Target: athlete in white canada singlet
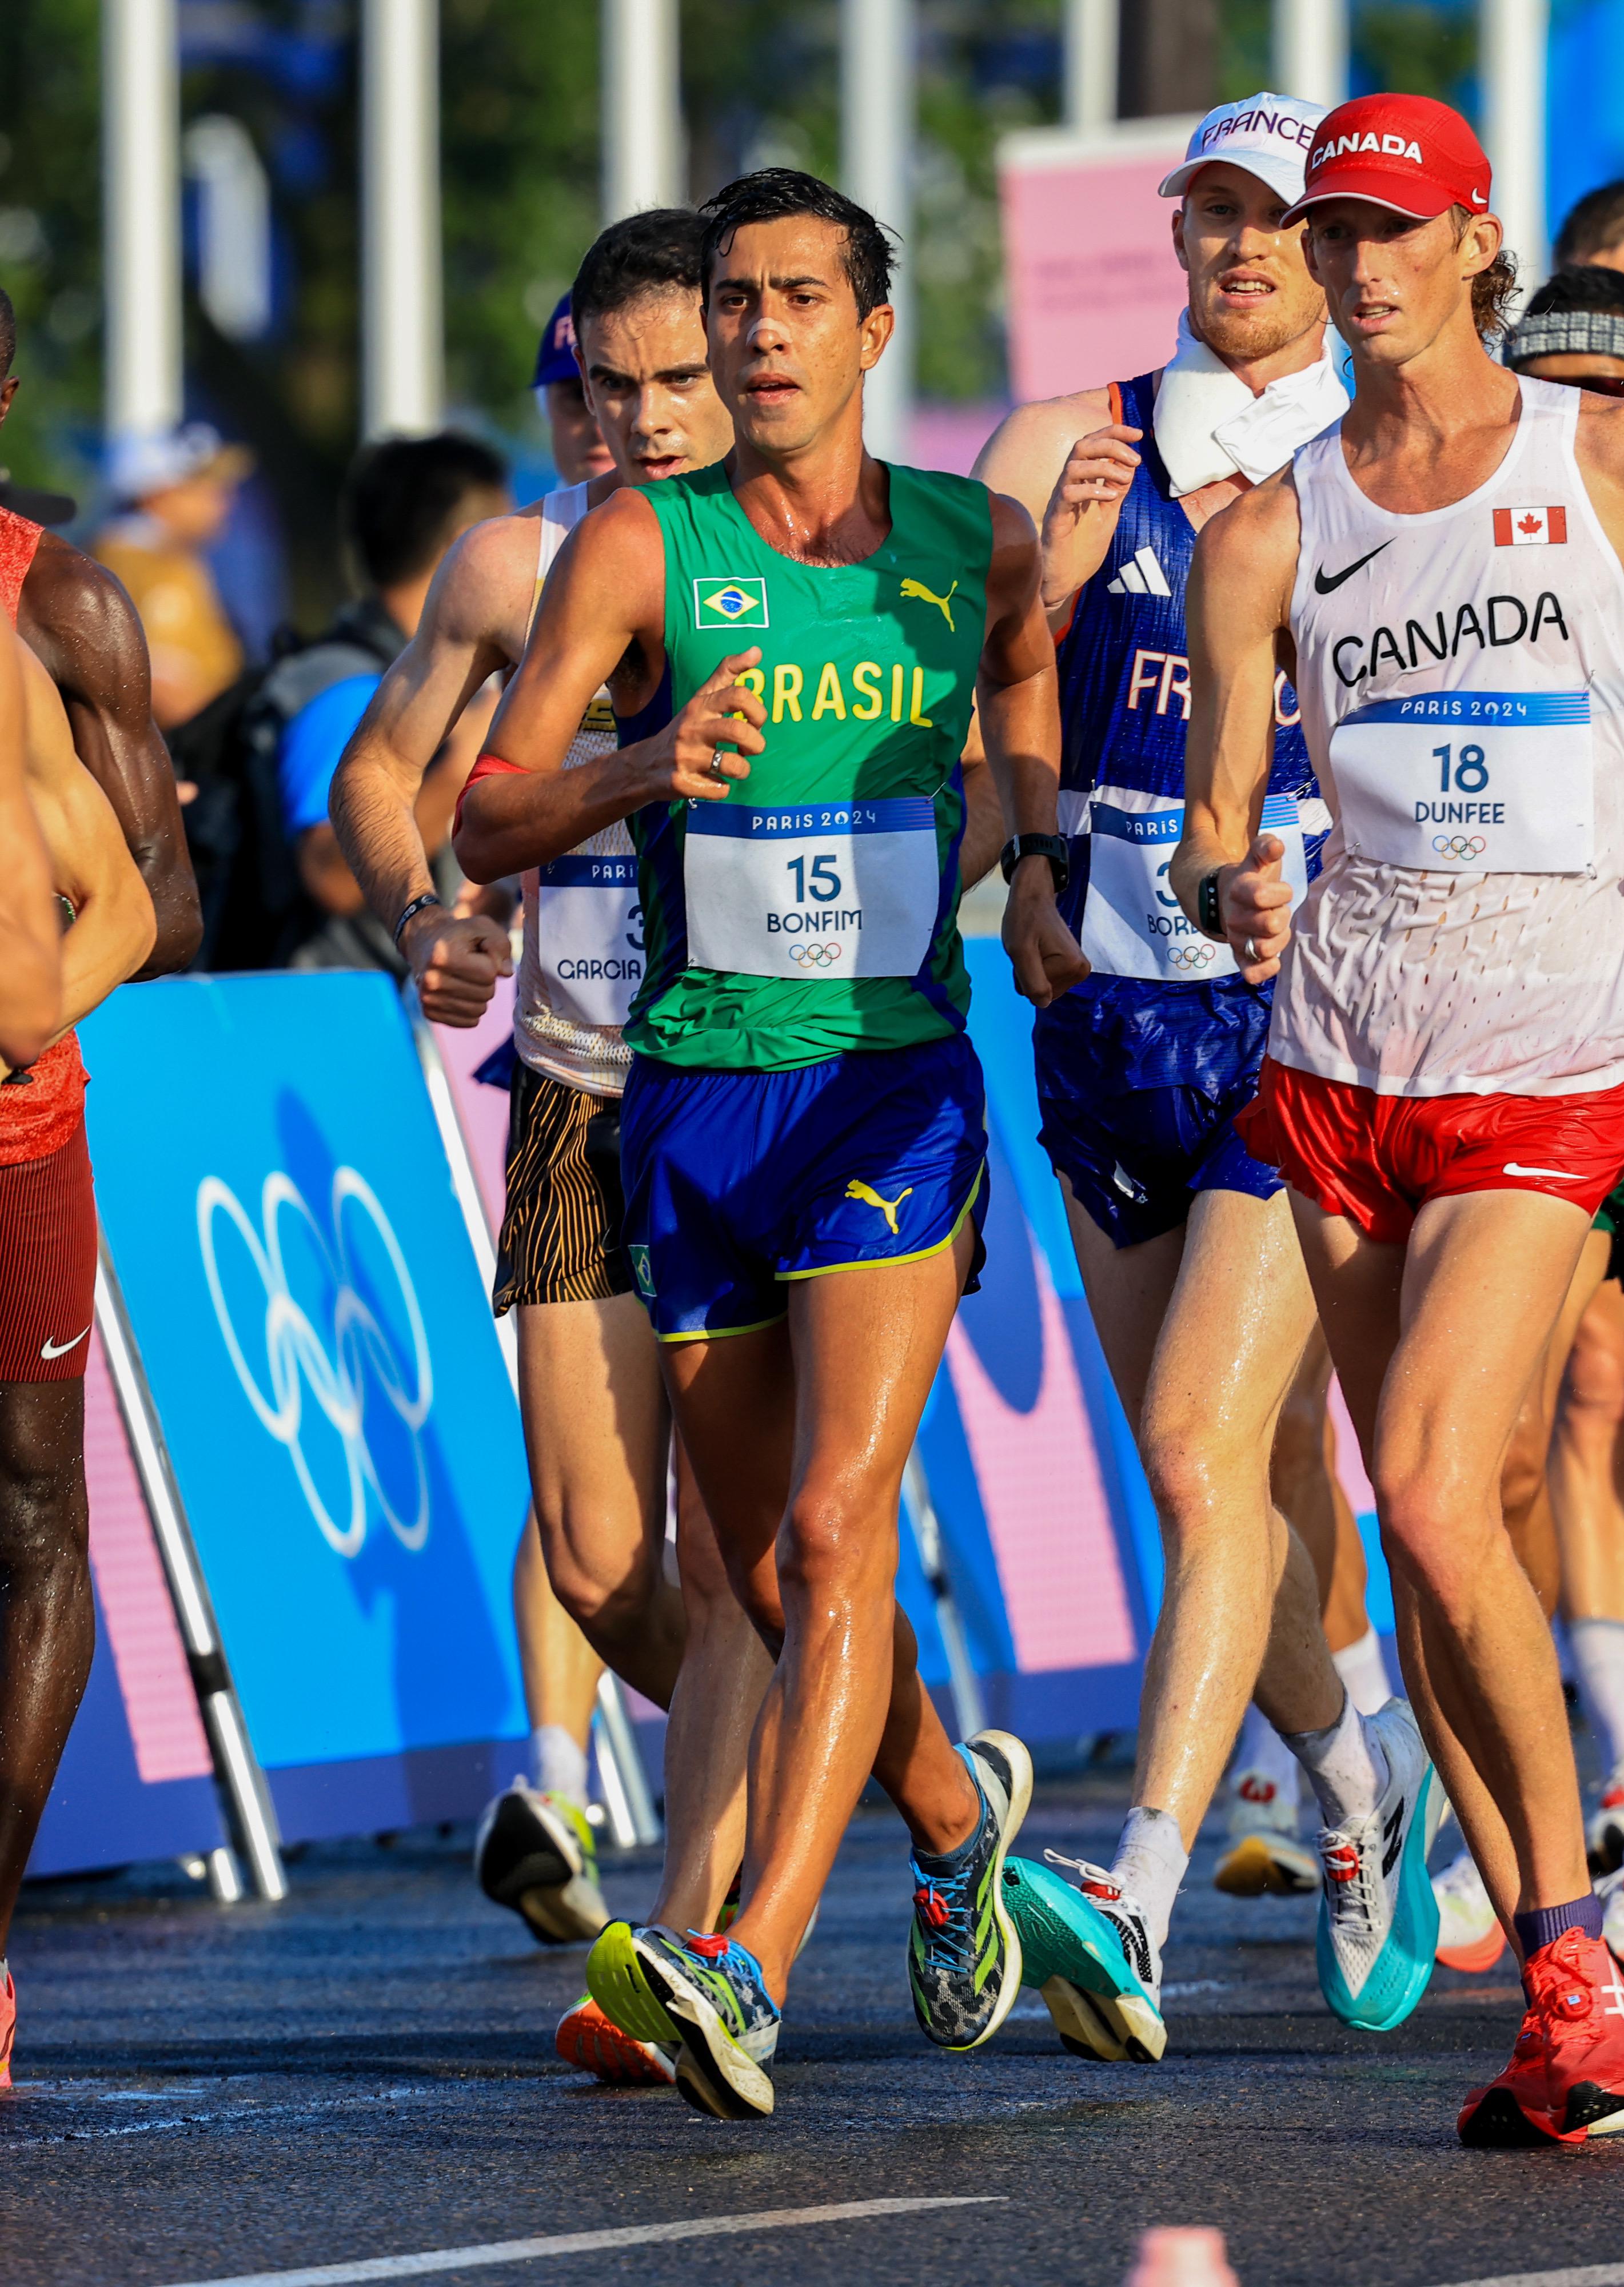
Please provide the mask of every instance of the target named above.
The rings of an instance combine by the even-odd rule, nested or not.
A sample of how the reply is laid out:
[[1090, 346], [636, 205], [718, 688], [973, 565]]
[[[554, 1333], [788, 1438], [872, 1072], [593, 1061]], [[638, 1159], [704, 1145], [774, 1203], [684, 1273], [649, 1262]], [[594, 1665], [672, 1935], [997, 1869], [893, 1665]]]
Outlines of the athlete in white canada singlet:
[[[1280, 971], [1268, 1054], [1242, 1135], [1286, 1175], [1323, 1324], [1364, 1449], [1391, 1559], [1404, 1674], [1431, 1752], [1523, 1968], [1529, 2008], [1510, 2066], [1465, 2102], [1459, 2130], [1468, 2143], [1539, 2142], [1624, 2129], [1624, 2020], [1589, 1876], [1572, 1752], [1550, 1635], [1502, 1525], [1500, 1462], [1596, 1211], [1624, 1158], [1624, 407], [1507, 372], [1484, 352], [1510, 287], [1486, 157], [1462, 119], [1429, 99], [1380, 94], [1340, 107], [1319, 128], [1306, 173], [1307, 256], [1355, 362], [1350, 414], [1202, 535], [1191, 592], [1193, 714], [1186, 828], [1172, 875], [1186, 912], [1260, 979]], [[1336, 819], [1320, 875], [1296, 912], [1281, 876], [1281, 843], [1258, 826], [1268, 700], [1280, 661], [1294, 674], [1311, 754]]]

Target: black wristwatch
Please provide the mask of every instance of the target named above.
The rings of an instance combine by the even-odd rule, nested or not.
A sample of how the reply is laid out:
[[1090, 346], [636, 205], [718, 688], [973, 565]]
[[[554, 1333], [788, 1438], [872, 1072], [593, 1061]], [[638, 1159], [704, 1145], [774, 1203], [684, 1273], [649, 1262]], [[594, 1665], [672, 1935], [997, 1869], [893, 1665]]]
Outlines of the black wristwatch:
[[1219, 869], [1214, 869], [1200, 879], [1197, 892], [1197, 923], [1203, 934], [1218, 942], [1226, 941], [1226, 934], [1221, 920], [1218, 888]]
[[1056, 896], [1063, 895], [1068, 884], [1070, 869], [1068, 843], [1062, 835], [1037, 833], [1027, 833], [1014, 835], [1005, 846], [1000, 855], [1000, 867], [1006, 884], [1011, 881], [1014, 868], [1026, 857], [1037, 856], [1048, 859], [1052, 874]]

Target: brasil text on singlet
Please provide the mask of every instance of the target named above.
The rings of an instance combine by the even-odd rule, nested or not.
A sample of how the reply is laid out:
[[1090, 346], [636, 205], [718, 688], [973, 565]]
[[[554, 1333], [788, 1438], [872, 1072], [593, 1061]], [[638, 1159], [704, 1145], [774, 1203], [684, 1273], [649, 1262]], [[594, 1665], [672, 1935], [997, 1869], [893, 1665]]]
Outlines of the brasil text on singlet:
[[960, 768], [984, 631], [992, 520], [987, 489], [968, 479], [889, 467], [890, 533], [871, 557], [846, 566], [811, 566], [777, 553], [754, 531], [721, 465], [651, 487], [643, 495], [659, 519], [665, 547], [666, 684], [653, 705], [619, 725], [624, 743], [646, 736], [682, 708], [725, 657], [759, 645], [762, 661], [745, 676], [766, 705], [765, 748], [723, 801], [652, 804], [633, 814], [649, 963], [627, 1031], [638, 1052], [687, 1067], [743, 1070], [800, 1067], [848, 1050], [892, 1050], [963, 1031], [970, 993], [958, 932], [958, 851], [966, 816]]
[[1624, 1083], [1624, 573], [1591, 504], [1573, 455], [1581, 392], [1522, 377], [1520, 414], [1500, 467], [1464, 500], [1422, 514], [1399, 515], [1368, 502], [1347, 471], [1338, 423], [1294, 456], [1303, 534], [1291, 612], [1304, 734], [1335, 820], [1320, 873], [1297, 916], [1274, 1004], [1269, 1052], [1281, 1063], [1397, 1096], [1464, 1091], [1567, 1095]]

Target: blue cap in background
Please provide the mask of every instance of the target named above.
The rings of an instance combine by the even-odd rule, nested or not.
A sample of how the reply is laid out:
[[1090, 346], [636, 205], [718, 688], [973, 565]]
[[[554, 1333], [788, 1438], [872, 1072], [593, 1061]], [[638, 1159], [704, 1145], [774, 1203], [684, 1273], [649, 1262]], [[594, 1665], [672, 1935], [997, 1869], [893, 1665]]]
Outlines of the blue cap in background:
[[542, 333], [532, 387], [540, 389], [556, 382], [579, 379], [579, 370], [574, 359], [575, 334], [571, 313], [571, 296], [567, 290], [558, 302]]

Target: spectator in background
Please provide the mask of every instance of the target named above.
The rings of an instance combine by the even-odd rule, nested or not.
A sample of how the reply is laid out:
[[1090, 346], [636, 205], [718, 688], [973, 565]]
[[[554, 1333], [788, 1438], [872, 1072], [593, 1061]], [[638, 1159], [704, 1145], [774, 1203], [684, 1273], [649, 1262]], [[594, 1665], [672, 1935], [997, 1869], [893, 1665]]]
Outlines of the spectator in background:
[[532, 384], [538, 408], [548, 424], [552, 456], [560, 486], [572, 486], [606, 473], [615, 465], [586, 400], [581, 376], [576, 359], [570, 292], [565, 291], [542, 333]]
[[1558, 232], [1552, 259], [1558, 269], [1583, 265], [1624, 272], [1624, 179], [1604, 185], [1579, 200], [1570, 211]]
[[1526, 311], [1506, 342], [1504, 361], [1518, 372], [1611, 395], [1624, 395], [1624, 269], [1596, 265], [1557, 270], [1530, 298]]
[[107, 476], [119, 511], [97, 536], [91, 551], [122, 582], [140, 615], [152, 662], [152, 716], [165, 732], [190, 718], [233, 683], [243, 667], [242, 646], [225, 612], [203, 553], [225, 523], [235, 493], [252, 466], [252, 457], [240, 447], [226, 446], [211, 425], [199, 422], [154, 435], [125, 437], [114, 444]]
[[[282, 720], [277, 769], [283, 824], [304, 889], [315, 911], [315, 927], [289, 958], [296, 968], [380, 967], [402, 978], [406, 971], [386, 928], [369, 912], [328, 821], [328, 793], [338, 761], [382, 675], [415, 632], [435, 571], [452, 543], [470, 526], [511, 510], [506, 463], [479, 441], [447, 431], [428, 438], [390, 439], [365, 449], [351, 469], [342, 500], [342, 526], [363, 591], [318, 643], [281, 660], [266, 677], [255, 707]], [[446, 901], [453, 902], [461, 878], [447, 847], [453, 809], [490, 718], [492, 701], [472, 703], [424, 779], [415, 810], [419, 827]]]

